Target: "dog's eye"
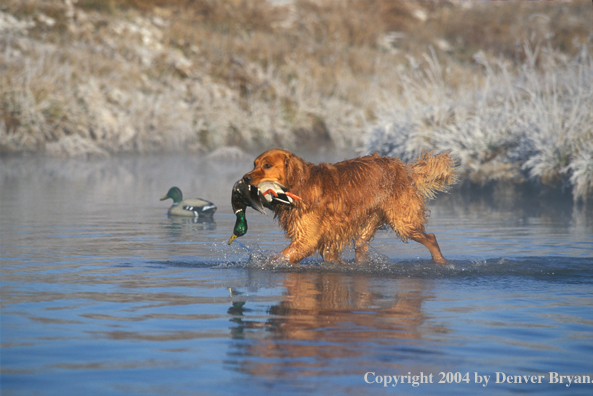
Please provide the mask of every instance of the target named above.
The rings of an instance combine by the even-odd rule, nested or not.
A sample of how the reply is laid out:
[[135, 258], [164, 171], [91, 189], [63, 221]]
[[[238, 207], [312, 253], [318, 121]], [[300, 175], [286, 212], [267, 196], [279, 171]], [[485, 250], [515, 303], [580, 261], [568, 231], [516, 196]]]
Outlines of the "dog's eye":
[[264, 170], [265, 169], [268, 169], [272, 167], [272, 165], [267, 163], [263, 165]]

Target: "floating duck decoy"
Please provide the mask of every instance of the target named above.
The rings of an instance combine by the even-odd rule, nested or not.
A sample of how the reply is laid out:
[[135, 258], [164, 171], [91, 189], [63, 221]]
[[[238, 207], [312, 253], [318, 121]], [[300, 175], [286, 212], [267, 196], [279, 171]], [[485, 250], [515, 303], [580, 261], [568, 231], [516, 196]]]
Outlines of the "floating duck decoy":
[[217, 209], [217, 208], [212, 202], [199, 198], [183, 200], [183, 196], [181, 190], [177, 187], [171, 187], [167, 194], [160, 199], [162, 201], [170, 198], [173, 199], [173, 205], [168, 210], [168, 214], [173, 216], [200, 217], [204, 217], [208, 218], [213, 216]]

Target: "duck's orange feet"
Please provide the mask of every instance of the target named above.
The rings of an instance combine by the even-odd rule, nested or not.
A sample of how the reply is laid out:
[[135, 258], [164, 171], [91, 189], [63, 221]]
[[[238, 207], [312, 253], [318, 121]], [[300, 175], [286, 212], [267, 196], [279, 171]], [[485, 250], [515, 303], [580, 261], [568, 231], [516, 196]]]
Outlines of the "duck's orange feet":
[[286, 195], [294, 199], [301, 200], [302, 200], [302, 198], [290, 192], [285, 192]]
[[262, 195], [272, 194], [275, 197], [279, 196], [278, 195], [273, 189], [269, 189], [262, 193]]

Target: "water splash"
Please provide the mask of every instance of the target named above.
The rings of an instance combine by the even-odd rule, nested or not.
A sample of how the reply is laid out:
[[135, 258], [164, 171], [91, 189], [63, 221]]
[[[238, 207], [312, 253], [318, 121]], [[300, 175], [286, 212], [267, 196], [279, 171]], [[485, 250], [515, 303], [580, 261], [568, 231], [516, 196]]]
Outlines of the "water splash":
[[299, 264], [291, 264], [276, 251], [263, 249], [257, 244], [248, 246], [238, 241], [231, 255], [241, 254], [243, 258], [239, 260], [232, 260], [216, 265], [216, 268], [235, 268], [287, 272], [331, 272], [356, 275], [364, 275], [399, 278], [457, 279], [464, 278], [473, 279], [477, 277], [510, 277], [538, 279], [549, 281], [584, 283], [593, 282], [593, 269], [590, 265], [590, 260], [583, 258], [545, 256], [547, 257], [500, 257], [481, 259], [450, 260], [447, 265], [441, 266], [428, 259], [421, 259], [396, 261], [370, 248], [367, 259], [359, 263], [353, 258], [334, 261], [323, 261], [319, 255], [314, 255], [304, 260]]

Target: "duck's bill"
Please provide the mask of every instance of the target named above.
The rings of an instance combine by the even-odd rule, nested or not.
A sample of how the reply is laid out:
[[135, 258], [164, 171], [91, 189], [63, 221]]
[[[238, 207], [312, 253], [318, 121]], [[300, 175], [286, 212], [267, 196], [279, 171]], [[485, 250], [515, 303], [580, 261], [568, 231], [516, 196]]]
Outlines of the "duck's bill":
[[238, 236], [235, 234], [233, 234], [230, 238], [228, 242], [228, 245], [230, 245]]
[[160, 201], [161, 201], [165, 200], [169, 197], [166, 195], [161, 198], [160, 197]]

